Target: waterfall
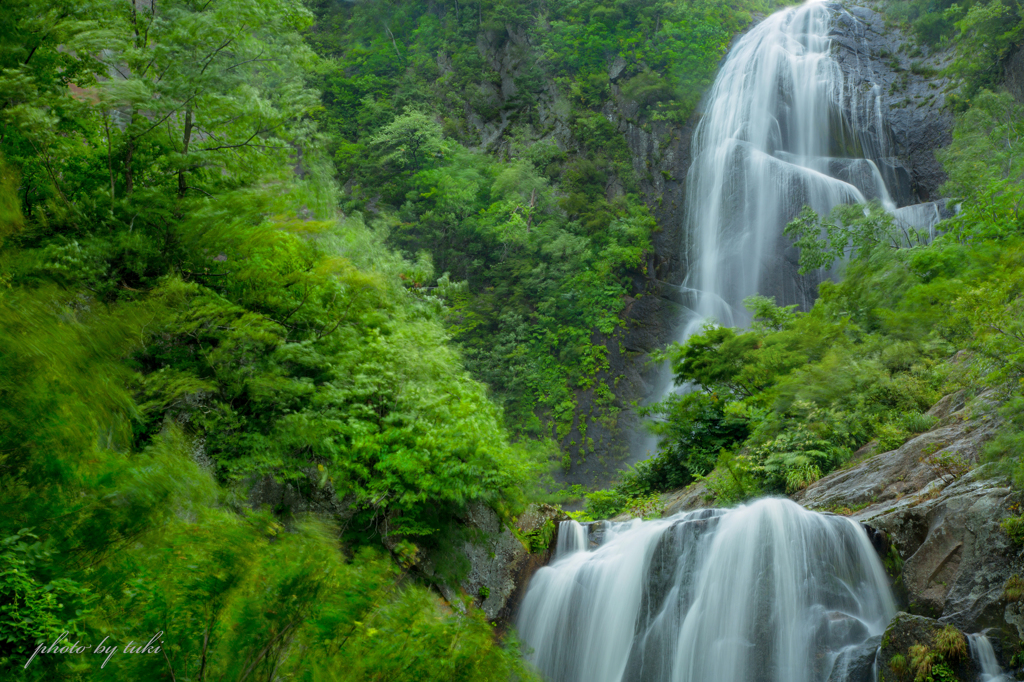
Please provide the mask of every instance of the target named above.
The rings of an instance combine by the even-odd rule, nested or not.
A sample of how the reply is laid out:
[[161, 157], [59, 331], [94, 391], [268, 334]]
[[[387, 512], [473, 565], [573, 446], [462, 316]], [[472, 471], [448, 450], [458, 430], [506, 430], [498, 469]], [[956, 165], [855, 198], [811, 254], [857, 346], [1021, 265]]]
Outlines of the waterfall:
[[[535, 573], [522, 604], [517, 626], [531, 659], [550, 682], [824, 682], [835, 667], [847, 666], [853, 652], [867, 648], [873, 661], [878, 638], [896, 611], [886, 576], [863, 527], [847, 518], [810, 512], [789, 500], [769, 498], [730, 510], [698, 510], [659, 520], [606, 523], [599, 545], [593, 549], [577, 544], [578, 530], [566, 523], [560, 527], [559, 546], [580, 547]], [[575, 537], [562, 545], [562, 534]]]
[[999, 665], [991, 642], [984, 634], [977, 633], [967, 635], [971, 656], [978, 665], [981, 671], [979, 682], [1008, 682], [1014, 678], [1005, 675]]
[[688, 178], [684, 232], [687, 272], [682, 290], [690, 311], [676, 336], [682, 342], [709, 320], [728, 326], [746, 326], [750, 321], [742, 299], [758, 293], [774, 297], [778, 304], [799, 304], [806, 309], [812, 304], [823, 272], [803, 277], [798, 274], [798, 255], [783, 235], [783, 229], [806, 204], [823, 215], [839, 204], [878, 200], [904, 226], [929, 228], [940, 218], [936, 204], [897, 210], [888, 187], [897, 185], [890, 161], [892, 152], [877, 85], [865, 92], [845, 81], [842, 70], [831, 54], [829, 7], [817, 1], [773, 13], [743, 36], [729, 53], [714, 84], [693, 139], [693, 159]]
[[[863, 91], [860, 83], [848, 82], [833, 55], [829, 33], [833, 12], [821, 0], [810, 0], [802, 6], [784, 9], [769, 16], [743, 35], [730, 51], [706, 100], [703, 115], [694, 132], [686, 192], [683, 259], [687, 273], [678, 290], [686, 310], [673, 336], [682, 343], [708, 323], [745, 328], [751, 320], [742, 300], [758, 293], [772, 298], [780, 305], [797, 304], [809, 310], [826, 271], [799, 275], [799, 254], [782, 232], [806, 204], [823, 216], [838, 204], [878, 200], [911, 241], [911, 227], [934, 239], [936, 226], [946, 210], [945, 200], [899, 207], [894, 195], [904, 202], [912, 200], [894, 165], [892, 136], [882, 108], [882, 91], [877, 83]], [[650, 395], [652, 403], [690, 387], [674, 387], [670, 363], [664, 361], [656, 374]], [[641, 459], [658, 451], [658, 439], [648, 434], [636, 443]], [[860, 73], [871, 67], [866, 60], [855, 68]]]
[[574, 520], [564, 521], [559, 524], [559, 530], [556, 543], [556, 550], [553, 559], [556, 561], [569, 554], [586, 549], [588, 541], [588, 531], [586, 527]]

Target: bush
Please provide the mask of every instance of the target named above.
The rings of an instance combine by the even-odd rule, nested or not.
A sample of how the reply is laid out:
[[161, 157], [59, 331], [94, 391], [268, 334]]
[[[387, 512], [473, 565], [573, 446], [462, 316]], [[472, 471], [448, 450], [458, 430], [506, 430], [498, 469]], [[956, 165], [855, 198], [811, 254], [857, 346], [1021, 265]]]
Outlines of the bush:
[[748, 419], [723, 411], [728, 401], [718, 395], [698, 391], [682, 394], [674, 394], [661, 403], [641, 410], [643, 416], [658, 416], [662, 421], [655, 422], [652, 430], [661, 436], [663, 445], [654, 457], [638, 464], [625, 475], [624, 484], [634, 494], [668, 490], [685, 486], [697, 478], [708, 474], [715, 466], [720, 452], [723, 448], [730, 449], [743, 441], [748, 435]]
[[1018, 574], [1014, 574], [1009, 578], [1004, 586], [1003, 597], [1009, 602], [1018, 602], [1024, 594], [1024, 582]]
[[910, 433], [914, 434], [918, 434], [926, 432], [932, 429], [939, 420], [935, 417], [930, 415], [919, 413], [906, 413], [900, 419], [900, 423], [903, 428]]
[[897, 449], [910, 438], [911, 434], [901, 425], [897, 423], [884, 423], [877, 428], [876, 435], [878, 442], [878, 452], [885, 452]]
[[757, 475], [757, 465], [749, 455], [736, 455], [723, 449], [715, 469], [703, 481], [706, 487], [715, 497], [715, 501], [718, 505], [726, 506], [743, 502], [760, 496], [762, 492]]
[[1016, 545], [1024, 545], [1024, 516], [1011, 516], [1001, 520], [1000, 525], [1003, 530]]
[[934, 645], [938, 653], [947, 661], [952, 661], [960, 659], [967, 655], [967, 643], [963, 634], [954, 625], [947, 625], [936, 633], [934, 639]]
[[951, 450], [945, 450], [925, 459], [926, 464], [930, 467], [945, 484], [949, 484], [957, 480], [970, 471], [972, 467], [971, 462], [958, 452]]
[[909, 668], [905, 657], [901, 654], [894, 654], [889, 662], [889, 667], [900, 677], [906, 674]]
[[588, 494], [586, 500], [586, 510], [589, 516], [594, 519], [609, 519], [621, 513], [627, 505], [628, 499], [625, 495], [614, 489], [594, 491]]

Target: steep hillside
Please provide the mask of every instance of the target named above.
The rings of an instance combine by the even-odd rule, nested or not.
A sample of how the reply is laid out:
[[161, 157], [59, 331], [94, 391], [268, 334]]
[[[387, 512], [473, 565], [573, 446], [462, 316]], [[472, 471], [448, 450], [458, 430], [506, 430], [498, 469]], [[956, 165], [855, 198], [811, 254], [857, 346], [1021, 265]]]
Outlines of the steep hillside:
[[410, 257], [425, 251], [431, 263], [411, 288], [433, 288], [438, 275], [467, 285], [459, 294], [448, 295], [448, 328], [476, 377], [486, 382], [505, 409], [508, 426], [519, 436], [552, 438], [560, 446], [560, 478], [571, 483], [604, 480], [630, 455], [627, 437], [639, 430], [629, 402], [650, 396], [657, 375], [646, 354], [668, 342], [677, 313], [672, 286], [682, 279], [680, 240], [682, 199], [694, 110], [735, 33], [768, 5], [712, 2], [695, 5], [649, 0], [636, 3], [424, 3], [382, 4], [319, 3], [311, 41], [330, 62], [320, 70], [325, 107], [322, 119], [345, 191], [345, 211], [360, 211]]

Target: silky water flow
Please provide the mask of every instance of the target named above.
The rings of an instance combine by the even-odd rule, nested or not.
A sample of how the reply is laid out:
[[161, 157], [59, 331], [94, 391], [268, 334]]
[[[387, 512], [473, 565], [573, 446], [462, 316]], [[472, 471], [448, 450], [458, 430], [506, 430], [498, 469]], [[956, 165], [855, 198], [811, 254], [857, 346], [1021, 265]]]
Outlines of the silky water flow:
[[[818, 284], [833, 273], [818, 271], [799, 275], [799, 254], [784, 234], [785, 227], [807, 205], [823, 216], [839, 204], [879, 202], [909, 234], [911, 228], [932, 235], [942, 216], [941, 201], [912, 205], [912, 196], [898, 196], [905, 205], [899, 207], [890, 190], [898, 185], [889, 126], [883, 111], [881, 86], [871, 85], [870, 60], [857, 58], [856, 72], [866, 77], [847, 77], [833, 55], [829, 33], [834, 17], [828, 5], [815, 1], [773, 13], [741, 37], [730, 51], [709, 94], [693, 137], [691, 166], [688, 172], [682, 260], [687, 272], [675, 298], [684, 306], [673, 336], [682, 343], [709, 323], [744, 328], [752, 321], [743, 301], [756, 293], [773, 298], [778, 305], [798, 305], [808, 310], [816, 297]], [[674, 386], [670, 363], [664, 362], [652, 386], [652, 402], [690, 387]], [[639, 450], [654, 453], [658, 441], [652, 436], [643, 439]]]
[[[516, 621], [528, 655], [549, 682], [839, 682], [877, 678], [874, 663], [882, 632], [896, 612], [887, 577], [863, 527], [849, 519], [810, 512], [788, 500], [769, 498], [730, 510], [697, 510], [660, 520], [560, 525], [554, 562], [534, 575]], [[906, 226], [931, 230], [940, 216], [936, 204], [897, 207], [889, 191], [894, 177], [878, 86], [864, 91], [847, 82], [830, 49], [831, 9], [814, 2], [774, 13], [744, 35], [731, 50], [712, 89], [694, 135], [692, 164], [688, 177], [685, 240], [686, 278], [681, 288], [688, 312], [676, 336], [683, 341], [708, 322], [743, 327], [750, 321], [742, 300], [754, 294], [773, 296], [778, 304], [810, 306], [823, 273], [801, 278], [796, 255], [782, 231], [806, 204], [823, 215], [839, 204], [876, 200]]]
[[746, 326], [750, 320], [742, 300], [757, 293], [774, 298], [779, 305], [799, 304], [806, 309], [812, 304], [824, 272], [799, 276], [798, 253], [782, 232], [806, 205], [825, 216], [835, 205], [878, 201], [901, 225], [931, 232], [941, 216], [937, 203], [897, 207], [888, 187], [897, 185], [888, 125], [882, 110], [879, 85], [867, 88], [847, 77], [833, 56], [829, 35], [833, 9], [818, 1], [773, 13], [738, 40], [727, 57], [712, 88], [693, 137], [693, 158], [687, 184], [683, 255], [687, 273], [680, 291], [688, 312], [676, 335], [683, 341], [708, 321], [728, 326]]
[[863, 528], [851, 519], [808, 511], [787, 499], [767, 498], [730, 510], [711, 509], [681, 513], [667, 519], [618, 523], [599, 522], [600, 537], [574, 521], [561, 523], [555, 561], [535, 574], [519, 611], [518, 630], [531, 659], [550, 682], [816, 682], [831, 679], [841, 682], [851, 660], [873, 660], [883, 630], [896, 612], [884, 567]]

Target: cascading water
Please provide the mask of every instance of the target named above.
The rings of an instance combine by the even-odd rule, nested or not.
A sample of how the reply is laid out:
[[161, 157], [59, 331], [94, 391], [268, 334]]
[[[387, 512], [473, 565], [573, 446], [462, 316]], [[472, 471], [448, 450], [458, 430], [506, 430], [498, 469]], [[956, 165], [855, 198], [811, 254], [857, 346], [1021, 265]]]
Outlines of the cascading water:
[[800, 281], [794, 277], [773, 287], [762, 281], [777, 263], [782, 228], [805, 203], [825, 213], [837, 204], [863, 201], [863, 195], [854, 185], [829, 175], [830, 115], [839, 98], [837, 88], [842, 81], [838, 66], [829, 56], [828, 10], [819, 3], [774, 13], [741, 38], [726, 60], [710, 94], [706, 110], [694, 134], [692, 162], [686, 200], [687, 276], [684, 284], [696, 297], [692, 318], [682, 334], [685, 339], [708, 318], [729, 326], [745, 325], [742, 298], [777, 287], [777, 300], [806, 302], [807, 292], [787, 290]]
[[886, 184], [897, 185], [889, 160], [890, 144], [877, 86], [865, 92], [845, 82], [843, 72], [831, 53], [829, 8], [818, 1], [772, 14], [744, 35], [730, 52], [716, 80], [693, 138], [693, 159], [688, 178], [685, 226], [687, 274], [682, 289], [691, 309], [677, 336], [683, 341], [709, 320], [728, 326], [744, 326], [750, 321], [742, 300], [757, 293], [774, 297], [778, 304], [811, 306], [822, 274], [800, 277], [796, 257], [782, 231], [806, 204], [823, 215], [839, 204], [879, 200], [901, 225], [928, 228], [938, 221], [938, 210], [934, 204], [897, 209]]
[[[844, 682], [873, 678], [882, 631], [896, 612], [887, 578], [863, 527], [848, 519], [810, 512], [788, 500], [767, 498], [732, 510], [698, 510], [655, 521], [605, 522], [593, 530], [571, 521], [561, 525], [554, 563], [536, 572], [521, 606], [517, 626], [531, 659], [550, 682]], [[903, 226], [932, 227], [940, 215], [936, 204], [897, 208], [890, 191], [897, 183], [877, 85], [862, 92], [846, 82], [830, 51], [830, 9], [814, 2], [769, 16], [739, 40], [724, 63], [695, 134], [687, 188], [686, 245], [687, 274], [682, 289], [689, 298], [690, 314], [677, 335], [683, 341], [708, 320], [739, 327], [749, 323], [742, 299], [757, 293], [775, 297], [779, 304], [811, 305], [819, 279], [798, 276], [796, 255], [783, 236], [783, 228], [807, 204], [823, 215], [838, 204], [878, 200]]]
[[971, 656], [978, 665], [981, 671], [979, 682], [1010, 682], [1013, 678], [1004, 674], [999, 664], [991, 643], [985, 634], [976, 633], [968, 635], [968, 640]]
[[[941, 216], [935, 203], [897, 209], [887, 186], [899, 184], [888, 160], [891, 146], [878, 85], [866, 90], [845, 81], [843, 71], [832, 55], [829, 31], [832, 17], [826, 4], [813, 1], [772, 14], [739, 39], [728, 55], [707, 98], [704, 113], [693, 136], [691, 167], [688, 174], [684, 226], [686, 276], [679, 290], [686, 310], [675, 332], [675, 341], [683, 342], [709, 322], [729, 326], [747, 327], [751, 318], [742, 301], [756, 293], [775, 298], [776, 304], [810, 307], [824, 273], [798, 274], [798, 255], [782, 231], [806, 204], [823, 215], [839, 204], [878, 200], [904, 227], [931, 228]], [[651, 396], [658, 401], [674, 391], [670, 363], [665, 362], [655, 380]], [[649, 455], [657, 450], [657, 438], [647, 435], [637, 449]]]
[[549, 682], [824, 682], [834, 666], [844, 666], [851, 650], [868, 647], [873, 654], [879, 636], [896, 611], [881, 563], [862, 527], [847, 518], [812, 513], [787, 500], [770, 498], [729, 510], [699, 510], [659, 520], [607, 524], [599, 545], [591, 551], [578, 525], [562, 524], [558, 547], [578, 547], [536, 573], [521, 606], [518, 630], [535, 663]]

